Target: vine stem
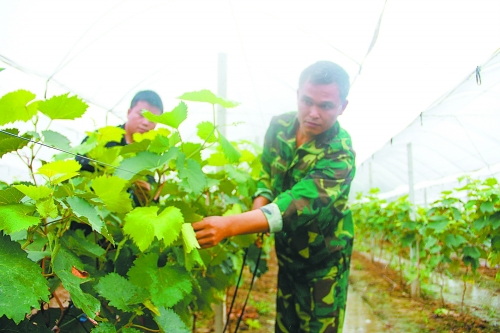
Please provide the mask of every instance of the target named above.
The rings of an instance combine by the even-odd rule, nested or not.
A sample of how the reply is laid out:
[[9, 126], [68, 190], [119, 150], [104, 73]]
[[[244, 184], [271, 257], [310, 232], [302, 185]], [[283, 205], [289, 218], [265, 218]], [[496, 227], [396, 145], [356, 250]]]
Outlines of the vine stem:
[[133, 327], [137, 328], [150, 332], [162, 332], [159, 330], [152, 329], [139, 325], [135, 324], [131, 324], [131, 325], [127, 327]]

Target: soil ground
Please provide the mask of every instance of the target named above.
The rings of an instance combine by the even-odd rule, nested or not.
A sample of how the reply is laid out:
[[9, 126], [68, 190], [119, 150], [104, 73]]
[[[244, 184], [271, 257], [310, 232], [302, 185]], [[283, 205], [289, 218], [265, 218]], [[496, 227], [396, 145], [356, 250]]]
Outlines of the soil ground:
[[[466, 313], [462, 313], [459, 307], [447, 304], [443, 307], [440, 301], [425, 298], [417, 300], [411, 300], [407, 287], [400, 284], [397, 272], [379, 263], [374, 262], [356, 252], [352, 256], [349, 296], [344, 333], [364, 332], [369, 333], [411, 333], [415, 332], [444, 333], [451, 333], [480, 332], [487, 333], [500, 332], [500, 328]], [[271, 252], [271, 257], [268, 261], [269, 271], [256, 280], [239, 327], [237, 331], [262, 332], [274, 332], [275, 305], [277, 265], [275, 255]], [[239, 289], [226, 332], [235, 332], [242, 305], [247, 294], [251, 279], [251, 274], [246, 270], [244, 277], [244, 282]], [[208, 318], [198, 322], [196, 333], [213, 333], [213, 319]], [[229, 309], [234, 289], [229, 289], [227, 299], [227, 308]]]

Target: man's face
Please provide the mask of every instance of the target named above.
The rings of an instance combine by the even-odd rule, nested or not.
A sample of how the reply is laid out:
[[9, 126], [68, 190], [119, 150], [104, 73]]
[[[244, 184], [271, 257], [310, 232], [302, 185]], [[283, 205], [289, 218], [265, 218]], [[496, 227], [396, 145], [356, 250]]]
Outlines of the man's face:
[[340, 97], [338, 85], [336, 83], [326, 84], [314, 84], [309, 81], [307, 81], [300, 86], [297, 92], [298, 104], [298, 118], [300, 126], [298, 134], [305, 140], [310, 140], [315, 136], [324, 132], [333, 126], [337, 120], [337, 117], [342, 114], [347, 105], [347, 101], [343, 102]]
[[128, 110], [128, 117], [127, 124], [125, 127], [127, 132], [131, 137], [135, 132], [144, 133], [155, 128], [156, 124], [157, 123], [151, 122], [142, 115], [142, 110], [147, 110], [155, 114], [160, 115], [162, 111], [156, 107], [151, 105], [144, 101], [138, 101], [136, 105]]

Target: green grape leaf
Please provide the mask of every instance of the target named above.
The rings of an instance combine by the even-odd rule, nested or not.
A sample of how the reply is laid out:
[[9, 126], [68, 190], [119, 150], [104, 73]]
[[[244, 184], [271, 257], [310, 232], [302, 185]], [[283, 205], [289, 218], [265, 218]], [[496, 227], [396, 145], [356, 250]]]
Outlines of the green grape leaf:
[[122, 147], [121, 152], [120, 150], [120, 155], [125, 155], [125, 154], [142, 152], [146, 150], [149, 146], [151, 141], [147, 140], [143, 140], [139, 142], [135, 142]]
[[20, 191], [21, 192], [25, 195], [36, 201], [46, 198], [52, 195], [53, 191], [52, 189], [42, 185], [41, 186], [25, 185], [14, 185], [13, 187]]
[[84, 292], [80, 286], [81, 284], [92, 280], [90, 276], [84, 277], [79, 276], [74, 272], [82, 271], [83, 265], [79, 258], [63, 247], [60, 247], [59, 249], [52, 259], [54, 273], [59, 277], [65, 289], [68, 291], [75, 306], [80, 309], [91, 318], [95, 318], [97, 313], [100, 312], [100, 301], [90, 294]]
[[47, 116], [52, 119], [68, 119], [72, 120], [80, 117], [87, 111], [88, 105], [76, 96], [68, 97], [69, 93], [57, 96], [54, 96], [49, 99], [38, 103], [38, 109]]
[[175, 333], [190, 333], [190, 331], [183, 321], [181, 319], [173, 310], [164, 308], [165, 307], [159, 307], [160, 315], [155, 316], [154, 319], [158, 325], [164, 332]]
[[7, 233], [11, 233], [22, 230], [26, 230], [30, 227], [36, 225], [40, 222], [40, 218], [29, 215], [35, 210], [33, 206], [30, 206], [22, 204], [9, 204], [7, 205], [0, 206], [0, 230], [3, 230]]
[[168, 137], [171, 133], [170, 129], [164, 128], [156, 128], [158, 129], [148, 131], [144, 133], [142, 133], [138, 132], [133, 134], [134, 143], [135, 142], [141, 142], [145, 140], [149, 141], [150, 142], [152, 141], [158, 136]]
[[493, 213], [494, 211], [494, 204], [491, 202], [483, 202], [480, 206], [480, 211], [484, 213]]
[[66, 200], [76, 216], [86, 218], [89, 222], [93, 230], [97, 231], [97, 232], [101, 233], [104, 226], [104, 222], [98, 214], [95, 208], [88, 202], [82, 198], [73, 196], [66, 198]]
[[65, 151], [67, 151], [71, 149], [70, 140], [66, 137], [60, 133], [49, 130], [41, 131], [44, 138], [44, 143]]
[[476, 247], [466, 246], [465, 248], [464, 246], [463, 252], [464, 256], [467, 256], [475, 259], [479, 259], [480, 257], [480, 252]]
[[0, 126], [17, 121], [27, 121], [31, 119], [37, 112], [37, 103], [32, 103], [28, 105], [29, 102], [35, 99], [36, 95], [31, 92], [24, 90], [17, 90], [17, 91], [8, 93], [0, 98]]
[[140, 256], [134, 260], [133, 265], [127, 273], [130, 282], [134, 283], [136, 285], [144, 288], [149, 290], [153, 282], [152, 275], [149, 275], [149, 272], [155, 271], [158, 267], [158, 255], [152, 252]]
[[188, 159], [186, 167], [179, 170], [179, 176], [187, 182], [187, 186], [185, 186], [185, 190], [196, 195], [200, 193], [206, 187], [207, 183], [207, 178], [201, 167], [199, 163], [192, 159]]
[[[115, 333], [117, 332], [115, 327], [112, 323], [106, 322], [101, 322], [91, 330], [91, 333]], [[121, 331], [124, 332], [124, 330]]]
[[142, 333], [142, 331], [140, 331], [134, 328], [130, 328], [126, 327], [124, 328], [122, 328], [121, 332], [124, 333]]
[[426, 226], [430, 229], [434, 229], [437, 233], [444, 231], [448, 225], [448, 221], [447, 220], [443, 220], [445, 221], [441, 221], [431, 222]]
[[228, 173], [229, 178], [234, 180], [238, 183], [241, 184], [246, 183], [249, 177], [248, 173], [246, 173], [238, 169], [231, 165], [227, 165], [224, 170]]
[[201, 267], [205, 267], [204, 261], [202, 259], [198, 250], [199, 249], [193, 248], [191, 252], [186, 252], [186, 248], [184, 248], [185, 267], [187, 271], [191, 271], [195, 266], [197, 264]]
[[474, 229], [479, 230], [483, 229], [483, 228], [490, 223], [489, 219], [483, 216], [473, 222], [473, 225]]
[[191, 294], [192, 288], [191, 279], [186, 270], [180, 267], [175, 267], [167, 265], [163, 267], [158, 267], [158, 261], [159, 257], [157, 253], [152, 252], [141, 256], [134, 261], [134, 266], [128, 271], [129, 280], [136, 285], [148, 290], [153, 304], [157, 307], [165, 306], [166, 307], [172, 307], [187, 295]]
[[163, 114], [159, 115], [154, 114], [149, 111], [143, 112], [143, 116], [147, 119], [153, 122], [163, 124], [177, 129], [183, 121], [187, 119], [187, 105], [181, 101], [172, 111], [168, 112], [164, 112]]
[[64, 234], [62, 238], [60, 238], [65, 247], [70, 250], [74, 253], [79, 257], [86, 256], [93, 258], [99, 258], [105, 256], [106, 252], [103, 248], [94, 242], [89, 241], [85, 236], [82, 229], [74, 230], [67, 230]]
[[445, 239], [445, 241], [447, 245], [452, 247], [457, 248], [461, 245], [467, 243], [467, 241], [463, 236], [459, 235], [448, 234]]
[[490, 215], [490, 220], [492, 227], [493, 230], [495, 230], [500, 227], [500, 212], [496, 212], [496, 213], [491, 216]]
[[77, 161], [73, 160], [66, 160], [64, 161], [57, 161], [51, 162], [41, 166], [38, 170], [38, 173], [48, 177], [52, 184], [57, 184], [74, 177], [78, 175], [80, 170], [81, 166]]
[[0, 205], [19, 203], [25, 196], [25, 194], [15, 188], [9, 188], [4, 190], [0, 190]]
[[99, 282], [95, 287], [95, 289], [101, 296], [110, 301], [108, 304], [120, 310], [128, 312], [133, 312], [135, 308], [129, 306], [144, 302], [148, 296], [146, 290], [137, 286], [125, 278], [116, 273], [110, 273], [100, 279]]
[[123, 229], [124, 233], [130, 237], [138, 247], [143, 252], [150, 246], [153, 241], [155, 236], [167, 246], [173, 243], [179, 236], [184, 220], [182, 214], [178, 208], [174, 207], [168, 207], [162, 211], [159, 215], [157, 215], [158, 207], [137, 207], [125, 216], [125, 223]]
[[59, 215], [58, 213], [58, 209], [54, 202], [53, 198], [48, 198], [48, 199], [37, 201], [36, 206], [38, 212], [42, 218], [46, 218], [48, 217], [55, 218]]
[[204, 102], [209, 103], [213, 105], [218, 104], [226, 108], [233, 108], [239, 105], [239, 103], [227, 100], [223, 98], [217, 96], [209, 90], [204, 89], [204, 90], [197, 91], [184, 93], [182, 96], [178, 97], [178, 99], [189, 101], [198, 102]]
[[164, 209], [158, 216], [155, 222], [154, 227], [155, 231], [155, 235], [158, 239], [163, 241], [166, 246], [170, 245], [178, 238], [181, 231], [184, 220], [183, 216], [180, 210], [176, 207], [171, 206]]
[[6, 69], [4, 68], [0, 68], [0, 72]]
[[229, 164], [229, 162], [226, 158], [225, 154], [222, 152], [216, 152], [212, 154], [211, 154], [207, 160], [208, 165], [213, 166], [224, 166], [228, 164]]
[[124, 221], [123, 232], [130, 237], [142, 252], [143, 252], [150, 246], [154, 239], [155, 233], [154, 223], [155, 223], [157, 215], [158, 207], [151, 206], [153, 207], [137, 207], [126, 215]]
[[[28, 136], [21, 136], [26, 139], [22, 139], [16, 136], [20, 133], [17, 129], [5, 129], [0, 132], [0, 157], [8, 153], [13, 152], [24, 147], [29, 143], [30, 137]], [[12, 135], [7, 134], [2, 132], [12, 133]]]
[[120, 168], [114, 174], [119, 177], [127, 180], [131, 179], [134, 175], [139, 173], [144, 170], [154, 170], [161, 167], [166, 164], [172, 159], [176, 157], [178, 153], [178, 148], [172, 146], [167, 152], [160, 156], [154, 153], [150, 152], [139, 152], [136, 156], [129, 158], [124, 159], [120, 164]]
[[221, 148], [226, 157], [229, 162], [234, 163], [238, 162], [241, 156], [241, 153], [219, 132], [219, 143], [221, 146]]
[[214, 126], [211, 122], [205, 121], [200, 123], [197, 126], [198, 129], [197, 134], [200, 139], [209, 143], [213, 143], [217, 141], [217, 139], [215, 135], [215, 128]]
[[26, 253], [17, 242], [12, 242], [8, 236], [0, 234], [0, 273], [0, 289], [2, 292], [2, 297], [0, 297], [0, 317], [4, 315], [8, 318], [14, 320], [17, 324], [22, 321], [32, 308], [39, 308], [40, 304], [40, 300], [48, 302], [49, 291], [46, 279], [42, 276], [42, 272], [39, 265], [27, 258]]
[[97, 142], [103, 145], [107, 144], [109, 142], [121, 142], [122, 139], [126, 132], [123, 128], [118, 127], [114, 126], [106, 126], [106, 127], [99, 128], [95, 134]]
[[151, 142], [151, 143], [148, 150], [152, 152], [157, 154], [161, 154], [168, 150], [170, 146], [170, 141], [168, 137], [157, 135]]
[[192, 284], [190, 280], [190, 277], [186, 270], [180, 267], [164, 266], [151, 272], [154, 281], [150, 287], [151, 299], [153, 303], [158, 307], [164, 306], [165, 307], [172, 307], [185, 297], [185, 295], [189, 295], [192, 290]]
[[94, 179], [92, 182], [92, 187], [97, 196], [103, 201], [107, 209], [112, 212], [122, 213], [126, 213], [132, 210], [132, 205], [129, 193], [124, 191], [127, 181], [121, 178], [114, 176], [109, 177], [109, 176], [104, 175]]
[[497, 184], [498, 184], [498, 180], [495, 178], [488, 178], [486, 179], [485, 179], [484, 183], [489, 186], [493, 186]]
[[193, 249], [200, 248], [200, 246], [196, 238], [196, 235], [193, 228], [191, 224], [187, 223], [183, 223], [182, 228], [182, 237], [185, 250], [189, 254]]
[[173, 147], [177, 145], [178, 143], [182, 141], [178, 132], [174, 132], [170, 137], [169, 139], [169, 143], [171, 147]]
[[492, 237], [491, 242], [491, 248], [492, 252], [500, 253], [500, 234]]
[[201, 150], [203, 149], [202, 145], [198, 143], [187, 142], [183, 142], [180, 148], [181, 150], [185, 155], [201, 164], [202, 162], [201, 154]]

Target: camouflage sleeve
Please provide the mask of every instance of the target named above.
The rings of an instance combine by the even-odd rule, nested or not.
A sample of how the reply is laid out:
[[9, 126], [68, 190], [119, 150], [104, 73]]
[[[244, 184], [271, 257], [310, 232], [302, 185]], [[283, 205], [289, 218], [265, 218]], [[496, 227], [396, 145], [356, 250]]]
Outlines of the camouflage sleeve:
[[266, 198], [271, 202], [274, 200], [275, 196], [273, 191], [271, 187], [271, 165], [272, 159], [270, 149], [270, 139], [274, 132], [271, 125], [267, 131], [265, 136], [263, 150], [261, 158], [262, 169], [260, 173], [259, 180], [257, 184], [257, 189], [253, 197], [262, 196]]
[[330, 151], [317, 161], [315, 166], [294, 185], [291, 189], [284, 192], [277, 196], [274, 201], [278, 206], [282, 213], [283, 227], [283, 231], [296, 230], [298, 226], [307, 225], [315, 218], [332, 218], [336, 215], [342, 215], [345, 210], [351, 183], [355, 173], [354, 154], [350, 146], [349, 138], [345, 138], [338, 141], [338, 147], [330, 147]]

